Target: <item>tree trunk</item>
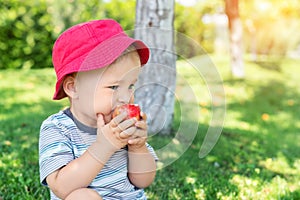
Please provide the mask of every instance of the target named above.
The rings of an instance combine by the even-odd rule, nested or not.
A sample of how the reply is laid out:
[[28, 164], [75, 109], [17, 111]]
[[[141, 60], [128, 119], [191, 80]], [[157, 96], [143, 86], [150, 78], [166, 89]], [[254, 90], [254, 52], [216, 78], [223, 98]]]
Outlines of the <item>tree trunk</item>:
[[230, 41], [231, 63], [231, 67], [232, 75], [235, 77], [239, 78], [243, 78], [245, 74], [244, 70], [243, 55], [242, 38], [243, 34], [243, 30], [241, 21], [239, 15], [239, 9], [238, 0], [225, 0], [225, 11], [228, 18], [228, 22], [230, 35]]
[[149, 47], [151, 52], [151, 56], [147, 65], [143, 69], [136, 87], [135, 99], [137, 103], [141, 105], [143, 111], [147, 114], [148, 120], [148, 129], [150, 134], [154, 134], [158, 133], [163, 134], [170, 134], [173, 119], [176, 78], [176, 56], [174, 52], [174, 36], [173, 32], [174, 10], [174, 0], [137, 0], [136, 11], [135, 38], [143, 40]]

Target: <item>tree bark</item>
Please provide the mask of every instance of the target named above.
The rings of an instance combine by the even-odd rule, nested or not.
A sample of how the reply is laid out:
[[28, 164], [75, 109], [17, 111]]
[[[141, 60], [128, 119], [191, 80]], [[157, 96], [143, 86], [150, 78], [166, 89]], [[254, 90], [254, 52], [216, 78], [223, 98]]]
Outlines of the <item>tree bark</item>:
[[174, 52], [174, 36], [173, 32], [174, 10], [174, 0], [137, 0], [136, 11], [135, 38], [143, 40], [150, 48], [151, 56], [147, 65], [142, 68], [142, 72], [136, 86], [135, 101], [141, 106], [143, 111], [148, 115], [148, 129], [150, 134], [154, 134], [158, 133], [163, 134], [170, 134], [172, 126], [174, 108], [176, 77], [176, 56]]
[[245, 75], [244, 69], [243, 54], [243, 47], [242, 42], [243, 30], [241, 21], [239, 15], [239, 7], [238, 0], [225, 0], [225, 11], [228, 18], [228, 22], [230, 35], [230, 43], [231, 63], [231, 67], [232, 75], [235, 77], [239, 78], [243, 78]]

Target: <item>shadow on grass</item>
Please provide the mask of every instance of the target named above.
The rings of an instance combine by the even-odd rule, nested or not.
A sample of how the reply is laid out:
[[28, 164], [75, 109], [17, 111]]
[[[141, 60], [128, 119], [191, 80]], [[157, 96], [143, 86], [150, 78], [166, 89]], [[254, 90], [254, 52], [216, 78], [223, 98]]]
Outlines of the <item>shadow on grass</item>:
[[[270, 185], [275, 184], [275, 179], [283, 186], [275, 191], [280, 193], [281, 199], [300, 199], [299, 192], [293, 190], [298, 187], [297, 183], [300, 177], [300, 169], [299, 165], [300, 157], [299, 153], [300, 145], [299, 131], [300, 111], [300, 103], [299, 105], [300, 94], [298, 89], [288, 85], [284, 82], [276, 80], [271, 80], [255, 88], [252, 97], [245, 101], [239, 101], [233, 102], [228, 105], [227, 109], [239, 113], [239, 117], [240, 129], [231, 129], [227, 128], [223, 131], [222, 138], [219, 142], [223, 144], [222, 147], [216, 147], [213, 154], [220, 160], [224, 159], [231, 162], [226, 164], [229, 170], [234, 174], [238, 174], [254, 180], [259, 180], [259, 184]], [[267, 193], [270, 189], [262, 189], [261, 194]], [[219, 149], [227, 149], [224, 151]]]
[[275, 56], [276, 57], [268, 56], [257, 56], [259, 57], [254, 60], [252, 58], [251, 60], [247, 60], [247, 62], [254, 63], [258, 66], [263, 69], [279, 72], [283, 71], [282, 70], [282, 61], [284, 58], [285, 57]]
[[[147, 190], [150, 194], [151, 199], [165, 199], [177, 197], [179, 199], [184, 199], [187, 197], [195, 197], [195, 199], [218, 199], [221, 197], [227, 197], [230, 199], [237, 199], [242, 196], [264, 199], [300, 199], [298, 181], [300, 177], [300, 169], [299, 165], [300, 159], [299, 151], [300, 147], [299, 128], [300, 114], [300, 103], [299, 105], [300, 94], [297, 89], [285, 83], [278, 80], [271, 80], [262, 82], [261, 84], [249, 83], [245, 80], [232, 81], [228, 80], [225, 84], [243, 84], [254, 89], [251, 97], [246, 100], [237, 99], [226, 106], [229, 111], [238, 113], [238, 124], [239, 128], [225, 128], [218, 142], [212, 151], [203, 159], [198, 159], [198, 154], [206, 132], [208, 127], [200, 125], [198, 133], [191, 146], [180, 158], [170, 165], [158, 171], [156, 180]], [[159, 147], [172, 140], [172, 137], [158, 137], [151, 139], [151, 145]]]
[[[215, 165], [220, 159], [214, 154], [201, 159], [198, 157], [199, 151], [207, 131], [208, 127], [204, 126], [199, 126], [198, 133], [193, 142], [186, 152], [170, 165], [166, 166], [157, 172], [157, 176], [154, 183], [148, 188], [146, 190], [150, 195], [150, 199], [217, 199], [218, 191], [231, 192], [238, 192], [238, 188], [234, 185], [229, 183], [228, 181], [232, 176], [231, 172], [222, 167]], [[150, 143], [155, 147], [171, 141], [173, 137], [171, 136], [166, 136], [162, 137], [160, 136], [150, 140]]]
[[259, 142], [261, 142], [259, 148], [264, 149], [266, 154], [269, 156], [276, 156], [280, 152], [286, 155], [292, 165], [295, 160], [300, 158], [298, 152], [299, 148], [299, 144], [298, 140], [293, 139], [293, 136], [298, 136], [297, 132], [299, 128], [297, 124], [300, 120], [300, 106], [299, 102], [300, 96], [297, 89], [289, 87], [278, 81], [270, 81], [265, 84], [256, 88], [252, 98], [246, 101], [233, 103], [228, 105], [228, 109], [240, 112], [240, 121], [255, 124], [259, 127], [257, 132], [251, 132], [254, 137], [250, 139], [255, 139]]
[[279, 72], [281, 72], [281, 63], [278, 61], [255, 61], [253, 62], [259, 66], [264, 69], [271, 70]]

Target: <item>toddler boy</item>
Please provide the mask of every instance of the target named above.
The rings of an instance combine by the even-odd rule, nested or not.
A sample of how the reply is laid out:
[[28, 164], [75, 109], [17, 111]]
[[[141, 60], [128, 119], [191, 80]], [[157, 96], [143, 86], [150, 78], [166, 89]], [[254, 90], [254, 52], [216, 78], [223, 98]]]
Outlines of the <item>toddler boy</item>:
[[57, 100], [67, 97], [71, 107], [50, 116], [43, 122], [40, 132], [39, 149], [40, 179], [42, 184], [50, 187], [51, 199], [146, 199], [143, 189], [151, 184], [155, 178], [157, 157], [153, 149], [147, 142], [147, 132], [146, 115], [141, 112], [141, 119], [132, 118], [128, 119], [126, 111], [113, 118], [112, 113], [117, 106], [134, 102], [134, 86], [143, 65], [147, 63], [150, 53], [148, 47], [141, 41], [131, 38], [125, 34], [121, 27], [116, 21], [109, 19], [95, 20], [76, 25], [63, 32], [56, 41], [53, 48], [53, 63], [57, 77], [56, 88], [53, 99]]

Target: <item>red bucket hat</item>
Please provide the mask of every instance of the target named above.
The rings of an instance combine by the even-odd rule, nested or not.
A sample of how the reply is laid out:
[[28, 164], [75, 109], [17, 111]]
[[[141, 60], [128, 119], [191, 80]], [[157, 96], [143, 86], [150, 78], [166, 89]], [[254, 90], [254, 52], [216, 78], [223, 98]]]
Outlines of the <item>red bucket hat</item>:
[[147, 64], [150, 54], [150, 50], [142, 41], [133, 39], [126, 34], [125, 33], [120, 25], [115, 21], [111, 19], [106, 19], [102, 20], [95, 20], [79, 24], [72, 27], [63, 32], [56, 41], [53, 48], [52, 59], [57, 78], [55, 93], [53, 97], [54, 100], [58, 100], [67, 96], [63, 90], [62, 86], [62, 82], [65, 76], [74, 72], [87, 71], [102, 68], [107, 66], [114, 62], [122, 53], [125, 50], [132, 44], [136, 47], [138, 53], [140, 58], [141, 65]]

